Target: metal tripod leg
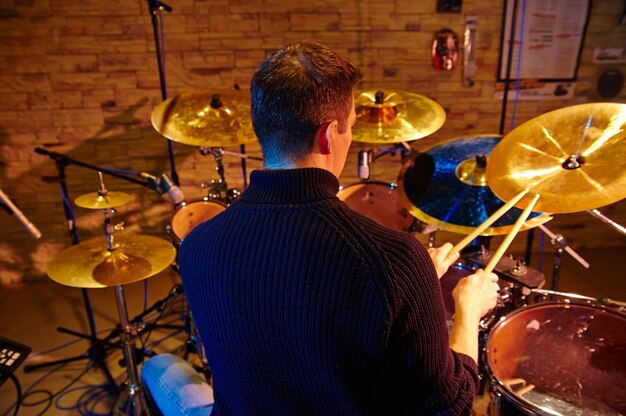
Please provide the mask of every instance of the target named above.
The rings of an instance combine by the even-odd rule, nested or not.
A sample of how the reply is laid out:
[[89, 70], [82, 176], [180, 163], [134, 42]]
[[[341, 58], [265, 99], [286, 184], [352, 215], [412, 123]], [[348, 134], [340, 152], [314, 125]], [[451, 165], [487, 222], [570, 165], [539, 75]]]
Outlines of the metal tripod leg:
[[124, 294], [123, 286], [119, 285], [115, 287], [116, 300], [120, 321], [122, 346], [125, 358], [128, 378], [122, 387], [114, 407], [114, 414], [119, 415], [127, 415], [138, 416], [149, 415], [148, 410], [139, 379], [134, 355], [136, 330], [129, 322]]

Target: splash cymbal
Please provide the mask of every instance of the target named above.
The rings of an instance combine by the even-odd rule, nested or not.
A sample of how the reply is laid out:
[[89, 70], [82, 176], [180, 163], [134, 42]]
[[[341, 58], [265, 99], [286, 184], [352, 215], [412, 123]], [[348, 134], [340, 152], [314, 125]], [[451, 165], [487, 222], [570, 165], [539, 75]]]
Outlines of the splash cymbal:
[[121, 192], [111, 191], [107, 191], [106, 195], [100, 195], [100, 193], [96, 192], [85, 194], [76, 198], [74, 202], [78, 206], [89, 209], [103, 209], [119, 207], [127, 203], [132, 199], [131, 195]]
[[446, 117], [445, 112], [441, 106], [431, 99], [415, 93], [403, 91], [385, 90], [359, 91], [354, 97], [357, 120], [352, 130], [353, 141], [372, 143], [395, 143], [413, 141], [429, 135], [438, 130], [444, 124]]
[[97, 237], [70, 247], [62, 251], [47, 264], [46, 271], [51, 279], [63, 285], [84, 288], [98, 288], [122, 285], [142, 280], [158, 273], [172, 264], [176, 255], [176, 250], [168, 241], [151, 236], [133, 235], [116, 238], [115, 250], [109, 251], [104, 237]]
[[567, 107], [543, 114], [519, 126], [506, 135], [493, 151], [487, 170], [487, 176], [490, 186], [498, 197], [508, 200], [525, 188], [530, 188], [529, 196], [523, 197], [516, 206], [521, 207], [527, 205], [532, 194], [540, 194], [536, 209], [557, 213], [568, 213], [589, 210], [616, 202], [626, 197], [626, 104], [614, 103], [592, 103]]
[[167, 138], [173, 141], [194, 146], [213, 147], [224, 147], [249, 143], [256, 141], [250, 116], [250, 98], [247, 92], [236, 90], [214, 89], [204, 89], [181, 93], [160, 103], [153, 112], [151, 118], [152, 124], [157, 131]]
[[[425, 223], [436, 226], [443, 230], [463, 234], [469, 234], [477, 227], [483, 223], [496, 211], [506, 203], [495, 196], [487, 184], [485, 176], [485, 167], [491, 163], [491, 152], [501, 138], [496, 135], [487, 135], [455, 139], [433, 147], [407, 161], [398, 175], [398, 187], [402, 201], [412, 215]], [[513, 207], [480, 235], [485, 236], [507, 234], [523, 211]], [[549, 215], [535, 212], [531, 214], [530, 219], [526, 221], [522, 229], [528, 229], [544, 223], [551, 219]]]

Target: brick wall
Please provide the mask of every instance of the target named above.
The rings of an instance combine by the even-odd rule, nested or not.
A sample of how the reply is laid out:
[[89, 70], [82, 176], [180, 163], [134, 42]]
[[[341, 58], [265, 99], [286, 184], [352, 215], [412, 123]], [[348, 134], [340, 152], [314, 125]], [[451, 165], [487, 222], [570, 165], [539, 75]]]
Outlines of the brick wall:
[[[146, 1], [40, 0], [11, 0], [0, 2], [0, 186], [44, 233], [40, 240], [32, 240], [11, 216], [0, 213], [0, 281], [4, 283], [45, 279], [45, 262], [70, 243], [59, 190], [58, 171], [53, 161], [32, 151], [38, 145], [91, 165], [160, 174], [169, 171], [167, 142], [151, 128], [150, 115], [161, 100], [152, 25]], [[422, 150], [451, 138], [498, 132], [502, 101], [494, 99], [502, 14], [502, 0], [464, 0], [462, 14], [435, 14], [435, 1], [397, 0], [264, 0], [170, 0], [174, 11], [163, 15], [168, 96], [198, 88], [231, 88], [236, 83], [246, 89], [256, 65], [277, 47], [299, 39], [318, 40], [348, 56], [363, 69], [366, 79], [360, 88], [388, 88], [412, 91], [431, 97], [445, 108], [448, 120], [441, 130], [413, 145]], [[591, 62], [594, 47], [626, 47], [626, 27], [618, 25], [624, 6], [621, 0], [593, 0], [574, 100], [520, 103], [516, 117], [517, 123], [563, 106], [601, 100], [595, 91], [598, 74], [609, 68], [626, 69], [626, 65], [596, 65]], [[433, 33], [446, 26], [461, 35], [467, 15], [478, 16], [477, 82], [471, 87], [462, 86], [460, 68], [451, 72], [434, 72], [429, 59]], [[171, 203], [150, 190], [115, 178], [105, 177], [108, 189], [133, 194], [132, 202], [119, 208], [119, 220], [125, 220], [126, 232], [163, 236], [172, 215]], [[625, 239], [585, 213], [558, 215], [552, 226], [567, 236], [574, 247], [626, 246]], [[187, 199], [198, 199], [205, 193], [200, 184], [216, 177], [214, 160], [190, 146], [174, 144], [176, 167]], [[83, 167], [69, 165], [65, 170], [70, 199], [98, 189], [98, 173]], [[74, 206], [81, 241], [101, 234], [102, 214]], [[382, 157], [373, 167], [373, 180], [395, 181], [401, 166], [399, 157]], [[230, 187], [242, 187], [240, 159], [225, 155], [226, 177]], [[355, 142], [341, 183], [356, 182], [356, 151], [371, 147]], [[623, 201], [602, 211], [617, 221], [626, 224], [626, 206]], [[260, 155], [257, 146], [247, 145], [250, 155]], [[248, 161], [248, 171], [260, 167], [260, 162]], [[624, 101], [624, 90], [614, 101]]]

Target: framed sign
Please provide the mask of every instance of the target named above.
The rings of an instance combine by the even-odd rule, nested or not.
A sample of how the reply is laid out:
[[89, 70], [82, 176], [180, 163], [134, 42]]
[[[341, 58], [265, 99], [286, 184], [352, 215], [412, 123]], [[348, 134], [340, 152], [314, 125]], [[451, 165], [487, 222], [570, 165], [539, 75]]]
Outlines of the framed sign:
[[515, 16], [515, 29], [513, 33], [513, 49], [510, 64], [510, 79], [516, 79], [519, 68], [520, 78], [544, 81], [575, 81], [590, 9], [590, 0], [505, 0], [503, 25], [501, 37], [500, 57], [498, 73], [498, 82], [506, 81], [514, 6], [518, 4]]

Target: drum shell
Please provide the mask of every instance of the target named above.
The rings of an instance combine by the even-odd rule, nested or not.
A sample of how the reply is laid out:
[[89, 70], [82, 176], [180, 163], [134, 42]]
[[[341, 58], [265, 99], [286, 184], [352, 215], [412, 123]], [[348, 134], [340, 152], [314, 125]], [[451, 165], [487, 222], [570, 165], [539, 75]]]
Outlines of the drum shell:
[[400, 197], [395, 184], [378, 181], [363, 181], [349, 184], [341, 188], [337, 195], [338, 198], [346, 203], [350, 208], [364, 216], [371, 219], [384, 226], [395, 230], [409, 232], [415, 219], [402, 204]]
[[[541, 302], [514, 311], [493, 326], [485, 343], [483, 359], [486, 373], [489, 378], [494, 397], [491, 415], [551, 415], [555, 414], [582, 415], [626, 414], [626, 314], [604, 306], [591, 303], [561, 302]], [[507, 380], [521, 378], [536, 387], [522, 397], [507, 387]], [[555, 408], [546, 410], [548, 404]]]
[[183, 203], [174, 213], [170, 221], [171, 237], [174, 243], [178, 246], [190, 231], [191, 232], [197, 226], [204, 222], [209, 220], [226, 209], [226, 205], [220, 202], [206, 199], [202, 199]]

